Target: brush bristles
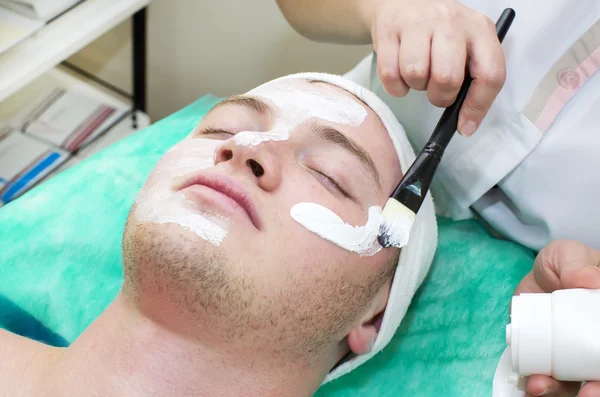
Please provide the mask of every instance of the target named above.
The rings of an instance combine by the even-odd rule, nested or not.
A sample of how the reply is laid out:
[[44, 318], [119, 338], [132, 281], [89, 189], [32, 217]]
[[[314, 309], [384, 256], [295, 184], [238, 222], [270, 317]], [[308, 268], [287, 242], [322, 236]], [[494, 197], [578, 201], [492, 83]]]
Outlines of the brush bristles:
[[389, 198], [382, 213], [383, 217], [383, 221], [380, 227], [378, 239], [383, 248], [394, 247], [400, 248], [404, 246], [408, 243], [410, 232], [416, 216], [414, 212], [393, 198]]

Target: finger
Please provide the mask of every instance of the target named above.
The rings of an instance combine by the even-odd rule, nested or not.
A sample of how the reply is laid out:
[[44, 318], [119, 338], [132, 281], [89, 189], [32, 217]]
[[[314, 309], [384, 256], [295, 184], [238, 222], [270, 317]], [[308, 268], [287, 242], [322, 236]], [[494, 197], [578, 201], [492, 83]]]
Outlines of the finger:
[[[535, 280], [544, 292], [552, 292], [558, 289], [565, 288], [562, 279], [566, 277], [567, 285], [575, 285], [579, 283], [582, 276], [575, 274], [579, 270], [592, 266], [600, 267], [600, 252], [591, 248], [584, 244], [570, 240], [555, 240], [542, 249], [535, 260], [533, 272]], [[582, 273], [585, 275], [594, 274], [595, 270], [590, 269]], [[592, 283], [596, 281], [596, 276], [592, 276]]]
[[600, 289], [600, 267], [592, 266], [588, 266], [580, 269], [570, 269], [564, 272], [561, 276], [561, 287], [564, 289], [583, 288], [590, 289]]
[[600, 395], [600, 382], [591, 382], [584, 384], [578, 395], [578, 397], [599, 397]]
[[577, 382], [560, 382], [550, 377], [542, 375], [533, 375], [528, 378], [527, 385], [527, 393], [533, 396], [558, 397], [575, 397], [582, 383]]
[[408, 87], [417, 90], [425, 90], [429, 79], [430, 69], [431, 43], [432, 35], [430, 31], [419, 31], [415, 29], [406, 29], [407, 34], [403, 34], [400, 38], [399, 59], [399, 65], [401, 76]]
[[522, 279], [515, 290], [514, 294], [519, 295], [523, 293], [542, 293], [546, 292], [539, 286], [535, 279], [533, 271], [531, 271]]
[[375, 50], [377, 54], [377, 72], [384, 89], [392, 96], [405, 96], [409, 89], [401, 77], [398, 61], [399, 61], [399, 39], [395, 36], [384, 36], [376, 38]]
[[429, 101], [435, 105], [441, 107], [448, 107], [454, 102], [462, 84], [464, 79], [467, 52], [466, 45], [466, 39], [463, 33], [454, 30], [447, 26], [442, 26], [433, 33], [431, 53], [431, 74], [427, 88]]
[[506, 75], [504, 54], [496, 34], [494, 25], [487, 17], [483, 17], [485, 22], [480, 23], [480, 29], [472, 29], [468, 34], [468, 59], [469, 72], [473, 80], [459, 116], [458, 129], [463, 135], [472, 135], [480, 124], [503, 86]]

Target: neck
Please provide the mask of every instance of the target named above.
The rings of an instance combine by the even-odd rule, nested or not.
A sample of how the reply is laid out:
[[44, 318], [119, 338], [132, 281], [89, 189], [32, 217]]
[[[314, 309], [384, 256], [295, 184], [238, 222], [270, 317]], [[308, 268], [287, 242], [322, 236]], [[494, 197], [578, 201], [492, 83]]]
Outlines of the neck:
[[285, 363], [274, 366], [273, 357], [244, 357], [243, 352], [235, 352], [184, 338], [151, 321], [140, 314], [131, 302], [121, 293], [106, 311], [55, 361], [44, 383], [45, 395], [130, 396], [158, 396], [171, 395], [182, 396], [241, 397], [309, 396], [316, 391], [322, 379], [322, 375], [310, 367]]

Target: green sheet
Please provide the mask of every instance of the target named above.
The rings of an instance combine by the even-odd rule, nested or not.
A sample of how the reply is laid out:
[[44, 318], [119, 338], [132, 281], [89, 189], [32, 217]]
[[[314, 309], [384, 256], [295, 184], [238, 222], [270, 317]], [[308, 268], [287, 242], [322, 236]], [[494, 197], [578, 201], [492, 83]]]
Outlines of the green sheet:
[[[35, 337], [51, 344], [53, 340], [71, 342], [95, 319], [117, 294], [122, 282], [122, 268], [120, 244], [126, 218], [137, 192], [155, 163], [166, 150], [189, 133], [202, 117], [219, 99], [208, 95], [182, 110], [96, 155], [27, 193], [22, 197], [0, 209], [0, 249], [2, 266], [0, 276], [0, 326]], [[531, 267], [534, 256], [531, 251], [511, 243], [494, 239], [475, 221], [456, 222], [440, 219], [440, 244], [432, 270], [415, 299], [398, 333], [390, 345], [363, 367], [321, 388], [317, 397], [372, 397], [413, 395], [424, 396], [491, 396], [491, 384], [497, 362], [504, 348], [504, 333], [510, 296], [517, 283]], [[37, 324], [29, 326], [22, 324], [30, 318]], [[11, 307], [10, 312], [1, 313], [3, 307]], [[20, 313], [18, 322], [10, 313]]]

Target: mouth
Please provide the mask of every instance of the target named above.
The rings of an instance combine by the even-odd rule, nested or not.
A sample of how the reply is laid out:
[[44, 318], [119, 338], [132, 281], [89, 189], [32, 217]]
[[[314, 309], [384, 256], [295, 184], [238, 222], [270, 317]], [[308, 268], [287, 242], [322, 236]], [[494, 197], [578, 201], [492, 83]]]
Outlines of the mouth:
[[233, 212], [243, 212], [252, 223], [256, 229], [261, 230], [262, 226], [262, 221], [253, 200], [251, 198], [248, 190], [240, 183], [234, 179], [223, 174], [209, 173], [202, 173], [194, 175], [187, 179], [181, 184], [175, 187], [175, 191], [189, 191], [194, 195], [202, 196], [203, 201], [206, 199], [215, 201], [226, 210], [233, 210]]

